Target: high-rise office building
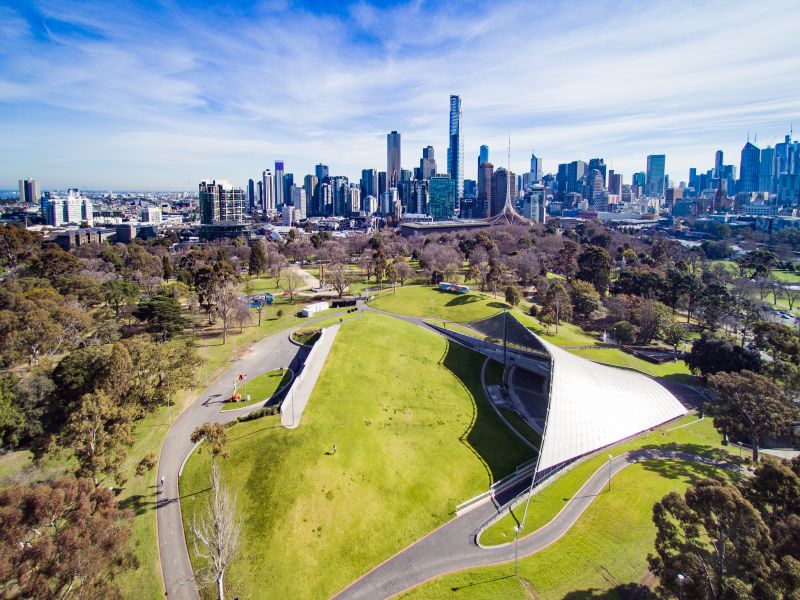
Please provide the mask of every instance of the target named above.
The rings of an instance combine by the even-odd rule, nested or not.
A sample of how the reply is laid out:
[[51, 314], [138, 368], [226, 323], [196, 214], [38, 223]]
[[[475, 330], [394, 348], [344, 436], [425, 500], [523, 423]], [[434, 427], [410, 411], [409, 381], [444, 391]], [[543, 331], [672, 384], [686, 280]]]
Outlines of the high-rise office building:
[[429, 188], [428, 211], [434, 221], [452, 220], [455, 216], [456, 200], [456, 187], [455, 180], [448, 174], [437, 174], [429, 180]]
[[602, 174], [598, 169], [591, 169], [587, 177], [586, 193], [583, 195], [589, 202], [590, 206], [594, 206], [598, 199], [602, 197], [605, 191]]
[[360, 188], [355, 184], [351, 184], [349, 191], [349, 200], [348, 207], [350, 214], [358, 213], [361, 209], [361, 195]]
[[274, 187], [274, 204], [273, 208], [278, 208], [284, 204], [284, 161], [275, 161]]
[[293, 173], [287, 173], [283, 175], [284, 196], [283, 194], [284, 203], [291, 203], [292, 199], [291, 191], [294, 186]]
[[307, 198], [305, 188], [292, 185], [291, 194], [292, 205], [296, 212], [295, 213], [297, 219], [300, 220], [307, 218]]
[[477, 186], [477, 201], [476, 205], [475, 216], [490, 216], [492, 204], [492, 179], [494, 167], [492, 163], [488, 162], [484, 162], [480, 166], [478, 173]]
[[532, 184], [540, 182], [542, 178], [542, 162], [540, 158], [536, 156], [533, 150], [531, 155], [530, 178], [530, 183]]
[[645, 187], [646, 194], [651, 197], [663, 197], [664, 193], [665, 179], [665, 155], [648, 155], [647, 160], [647, 165]]
[[463, 196], [463, 187], [464, 173], [463, 164], [464, 160], [463, 139], [461, 127], [462, 113], [460, 96], [456, 95], [450, 95], [449, 142], [447, 161], [447, 165], [448, 173], [455, 182], [456, 190], [456, 198], [460, 200]]
[[516, 175], [500, 166], [492, 175], [492, 195], [490, 203], [491, 209], [489, 216], [494, 216], [502, 213], [507, 202], [514, 208], [516, 197]]
[[276, 209], [275, 194], [275, 186], [273, 176], [270, 169], [265, 169], [262, 173], [262, 186], [261, 209], [263, 213], [274, 212]]
[[481, 165], [484, 163], [489, 162], [489, 147], [486, 145], [481, 145], [480, 147], [478, 159], [478, 170], [480, 170]]
[[199, 185], [199, 199], [201, 218], [201, 224], [208, 225], [227, 223], [240, 223], [244, 221], [244, 191], [240, 188], [236, 188], [227, 181], [214, 181], [203, 180]]
[[720, 178], [721, 169], [723, 165], [724, 157], [722, 150], [717, 150], [715, 154], [715, 165], [713, 173], [713, 178]]
[[259, 179], [256, 183], [256, 205], [258, 209], [263, 211], [263, 204], [264, 200], [262, 179]]
[[254, 179], [249, 179], [248, 182], [247, 192], [248, 210], [251, 213], [255, 211], [256, 207], [255, 184]]
[[349, 215], [349, 188], [350, 190], [349, 179], [345, 176], [336, 176], [332, 178], [333, 211], [333, 215], [338, 216], [345, 216]]
[[608, 177], [608, 194], [619, 195], [622, 193], [622, 175], [616, 172], [612, 169], [613, 170], [609, 170]]
[[363, 169], [361, 173], [361, 177], [360, 181], [362, 198], [366, 198], [368, 196], [379, 197], [378, 186], [378, 178], [376, 169]]
[[582, 181], [587, 171], [587, 163], [581, 159], [570, 163], [567, 166], [566, 193], [581, 193]]
[[775, 193], [776, 189], [777, 171], [777, 158], [775, 149], [769, 146], [761, 150], [759, 177], [759, 182], [758, 191], [771, 193]]
[[401, 166], [401, 135], [396, 131], [391, 131], [387, 136], [387, 168], [388, 186], [395, 187], [400, 180], [402, 167]]
[[318, 181], [316, 175], [307, 174], [304, 178], [303, 187], [305, 193], [306, 211], [303, 215], [304, 218], [308, 216], [318, 216], [321, 214], [317, 205], [318, 187]]
[[738, 189], [739, 192], [753, 192], [758, 191], [759, 183], [760, 161], [760, 149], [752, 143], [748, 141], [741, 151], [740, 174]]
[[378, 174], [378, 189], [377, 187], [378, 194], [377, 198], [382, 198], [384, 193], [388, 190], [388, 182], [387, 173], [383, 171], [379, 171]]
[[333, 197], [332, 184], [327, 182], [319, 184], [319, 192], [318, 190], [319, 197], [318, 201], [321, 215], [328, 216], [333, 215]]
[[321, 163], [315, 166], [315, 174], [317, 178], [320, 183], [325, 182], [326, 179], [329, 178], [329, 166]]
[[603, 158], [593, 158], [589, 160], [588, 171], [589, 172], [593, 171], [591, 170], [596, 170], [601, 173], [602, 177], [604, 188], [607, 182], [607, 168]]
[[436, 163], [434, 155], [434, 150], [433, 146], [427, 146], [423, 151], [422, 157], [420, 161], [419, 174], [419, 179], [426, 180], [424, 179], [429, 179], [436, 174]]
[[24, 203], [33, 204], [39, 204], [41, 197], [41, 192], [38, 180], [32, 179], [23, 179], [19, 180], [19, 201]]

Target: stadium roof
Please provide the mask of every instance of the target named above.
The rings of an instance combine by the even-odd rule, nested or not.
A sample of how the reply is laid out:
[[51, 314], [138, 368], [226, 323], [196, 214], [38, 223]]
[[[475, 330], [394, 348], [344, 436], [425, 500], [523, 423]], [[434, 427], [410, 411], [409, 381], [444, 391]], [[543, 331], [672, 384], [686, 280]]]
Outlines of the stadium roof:
[[688, 412], [674, 395], [656, 381], [638, 372], [602, 365], [579, 357], [538, 338], [552, 358], [549, 405], [537, 472], [541, 472], [567, 461], [599, 449], [683, 415]]

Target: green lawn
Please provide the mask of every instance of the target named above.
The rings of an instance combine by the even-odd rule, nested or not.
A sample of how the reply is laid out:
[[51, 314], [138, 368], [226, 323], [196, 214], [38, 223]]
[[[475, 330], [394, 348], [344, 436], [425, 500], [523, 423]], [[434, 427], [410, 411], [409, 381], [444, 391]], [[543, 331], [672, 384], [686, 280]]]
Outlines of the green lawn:
[[[278, 416], [239, 424], [228, 430], [231, 458], [223, 462], [223, 475], [236, 493], [244, 523], [239, 554], [226, 576], [231, 595], [249, 598], [327, 598], [377, 564], [452, 517], [456, 504], [486, 490], [489, 484], [531, 457], [531, 450], [512, 435], [491, 408], [481, 392], [479, 374], [482, 357], [418, 327], [389, 317], [368, 313], [343, 325], [297, 430], [280, 428]], [[181, 480], [182, 510], [187, 523], [207, 498], [209, 458], [203, 451], [190, 457]], [[339, 447], [335, 455], [329, 454], [333, 443]]]
[[611, 492], [600, 493], [573, 527], [558, 541], [540, 552], [519, 561], [519, 580], [513, 576], [513, 563], [450, 574], [423, 585], [401, 596], [405, 599], [480, 598], [526, 599], [587, 598], [623, 598], [632, 596], [617, 593], [640, 583], [648, 575], [646, 555], [653, 550], [655, 527], [652, 522], [652, 505], [670, 491], [684, 491], [693, 481], [717, 472], [712, 467], [676, 460], [664, 461], [648, 461], [630, 466], [614, 477]]
[[772, 272], [776, 279], [783, 282], [790, 283], [800, 283], [800, 273], [793, 271], [783, 271], [775, 270]]
[[436, 317], [458, 322], [470, 321], [492, 316], [507, 307], [502, 297], [494, 298], [490, 295], [474, 292], [466, 294], [456, 294], [440, 291], [435, 287], [427, 285], [405, 285], [397, 288], [396, 293], [389, 293], [378, 298], [370, 304], [375, 308], [397, 314], [424, 317]]
[[640, 359], [617, 348], [598, 348], [594, 349], [581, 349], [569, 350], [573, 354], [597, 362], [632, 368], [655, 377], [668, 377], [676, 381], [691, 382], [693, 379], [689, 370], [684, 361], [671, 361], [661, 364], [656, 364]]
[[[695, 453], [718, 454], [726, 449], [721, 444], [721, 438], [714, 428], [711, 419], [698, 420], [696, 416], [690, 415], [653, 431], [603, 451], [573, 467], [533, 496], [522, 535], [527, 535], [550, 521], [561, 509], [569, 498], [576, 494], [585, 481], [606, 462], [608, 453], [616, 455], [635, 449], [651, 446], [676, 446]], [[521, 520], [524, 504], [520, 506], [485, 530], [481, 536], [481, 543], [488, 545], [504, 543], [513, 540], [513, 527]], [[672, 429], [685, 423], [689, 425], [676, 429]]]
[[239, 387], [238, 391], [244, 399], [248, 394], [252, 398], [248, 401], [238, 402], [230, 402], [223, 404], [222, 411], [234, 410], [247, 407], [264, 401], [270, 398], [281, 388], [288, 383], [291, 378], [291, 372], [286, 369], [276, 369], [262, 374], [245, 383]]
[[[595, 346], [599, 344], [600, 340], [583, 331], [578, 325], [567, 323], [560, 323], [557, 333], [555, 326], [551, 326], [548, 334], [546, 327], [537, 320], [535, 325], [527, 324], [535, 333], [547, 341], [559, 347], [570, 346]], [[529, 321], [533, 321], [532, 317], [528, 317]]]

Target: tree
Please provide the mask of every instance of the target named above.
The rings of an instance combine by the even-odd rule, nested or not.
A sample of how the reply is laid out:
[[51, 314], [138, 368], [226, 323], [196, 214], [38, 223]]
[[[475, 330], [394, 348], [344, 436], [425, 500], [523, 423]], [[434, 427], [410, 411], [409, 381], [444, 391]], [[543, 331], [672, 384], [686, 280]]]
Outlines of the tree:
[[289, 293], [290, 302], [294, 302], [294, 295], [301, 286], [303, 285], [304, 281], [295, 268], [291, 267], [287, 267], [281, 271], [281, 275], [284, 289]]
[[173, 269], [169, 258], [166, 254], [162, 256], [162, 277], [164, 281], [169, 281], [172, 277], [173, 273]]
[[684, 325], [673, 320], [671, 320], [664, 324], [661, 329], [661, 336], [664, 341], [672, 346], [675, 357], [677, 358], [677, 352], [679, 344], [687, 337], [687, 331]]
[[224, 600], [224, 590], [223, 579], [226, 570], [236, 555], [241, 528], [241, 519], [237, 513], [236, 499], [229, 493], [222, 480], [219, 465], [212, 462], [211, 471], [211, 494], [204, 513], [200, 520], [194, 519], [190, 529], [192, 535], [196, 555], [207, 564], [197, 572], [197, 580], [201, 588], [215, 581], [219, 600]]
[[669, 308], [659, 301], [650, 299], [642, 299], [636, 306], [633, 312], [637, 323], [639, 327], [639, 340], [643, 343], [648, 343], [654, 339], [661, 337], [663, 325], [672, 321], [672, 316]]
[[141, 293], [141, 289], [135, 282], [121, 279], [114, 279], [102, 283], [101, 288], [104, 300], [109, 307], [113, 309], [118, 320], [124, 307], [132, 305], [139, 297]]
[[413, 271], [406, 258], [404, 257], [397, 257], [394, 262], [394, 266], [397, 273], [397, 277], [402, 287], [407, 279], [413, 276]]
[[213, 308], [213, 315], [220, 319], [223, 336], [223, 346], [227, 341], [227, 333], [235, 314], [236, 306], [239, 302], [239, 298], [232, 287], [228, 282], [223, 282], [220, 286], [214, 289], [210, 297]]
[[354, 272], [341, 263], [334, 263], [327, 269], [328, 281], [336, 291], [339, 297], [341, 297], [351, 284], [353, 281], [355, 276]]
[[588, 318], [601, 307], [600, 296], [594, 286], [588, 282], [581, 280], [574, 280], [571, 287], [570, 294], [573, 307], [573, 311], [579, 318], [586, 319]]
[[757, 354], [733, 343], [730, 339], [714, 336], [704, 331], [700, 338], [694, 340], [691, 350], [686, 359], [686, 363], [694, 372], [698, 372], [705, 376], [722, 371], [738, 372], [743, 370], [760, 371], [760, 359]]
[[565, 239], [563, 248], [558, 253], [558, 257], [557, 262], [560, 273], [570, 281], [578, 270], [577, 258], [579, 253], [579, 245], [574, 241], [570, 239]]
[[256, 240], [251, 249], [249, 259], [249, 273], [251, 276], [260, 277], [267, 265], [267, 256], [265, 246], [263, 240]]
[[606, 294], [610, 280], [611, 272], [611, 260], [607, 251], [603, 247], [591, 246], [585, 246], [583, 251], [578, 257], [578, 271], [576, 277], [592, 284], [602, 298]]
[[0, 226], [0, 265], [13, 269], [37, 252], [41, 244], [42, 239], [40, 235], [23, 227], [10, 225]]
[[513, 307], [518, 305], [521, 299], [521, 293], [516, 287], [512, 286], [508, 286], [505, 290], [505, 297], [506, 303]]
[[[769, 550], [771, 543], [768, 529], [758, 512], [735, 486], [716, 480], [704, 479], [688, 489], [683, 497], [672, 491], [653, 507], [653, 520], [656, 526], [655, 554], [647, 556], [651, 571], [660, 578], [660, 592], [676, 596], [680, 595], [687, 600], [722, 600], [753, 597], [753, 591], [772, 587], [772, 575], [776, 566]], [[681, 583], [678, 578], [679, 574], [684, 577]], [[773, 595], [760, 597], [779, 597]]]
[[796, 284], [787, 284], [781, 286], [781, 292], [784, 298], [786, 298], [790, 311], [794, 309], [794, 305], [800, 298], [800, 287]]
[[234, 308], [234, 318], [239, 325], [240, 333], [243, 331], [244, 324], [250, 322], [252, 317], [251, 316], [249, 302], [244, 299], [239, 299]]
[[137, 560], [128, 547], [134, 513], [116, 508], [113, 492], [105, 488], [96, 488], [89, 480], [64, 477], [49, 483], [32, 486], [16, 485], [0, 492], [0, 589], [11, 597], [53, 599], [101, 599], [122, 597], [114, 579], [122, 572], [137, 565]]
[[568, 293], [563, 283], [559, 281], [554, 281], [550, 286], [545, 297], [541, 315], [556, 325], [556, 333], [561, 320], [568, 321], [572, 318], [572, 307]]
[[638, 328], [633, 324], [625, 320], [621, 320], [614, 324], [613, 331], [614, 338], [618, 344], [631, 344], [635, 342], [638, 336]]
[[204, 439], [211, 455], [212, 464], [220, 457], [226, 459], [230, 456], [226, 448], [227, 440], [228, 442], [226, 428], [220, 423], [207, 423], [197, 427], [192, 433], [190, 438], [193, 443], [197, 443]]
[[178, 341], [171, 341], [164, 343], [155, 343], [143, 335], [122, 341], [131, 356], [130, 385], [127, 396], [139, 416], [143, 416], [151, 413], [164, 404], [169, 402], [173, 395], [180, 389], [187, 389], [194, 386], [199, 358], [194, 348]]
[[161, 294], [157, 294], [139, 303], [138, 310], [134, 316], [148, 322], [148, 331], [157, 335], [161, 342], [169, 340], [183, 329], [186, 324], [178, 300], [171, 296]]
[[76, 473], [77, 477], [90, 477], [96, 487], [100, 485], [105, 476], [112, 476], [118, 484], [124, 483], [121, 467], [127, 455], [122, 447], [132, 447], [134, 440], [132, 431], [134, 412], [127, 406], [118, 404], [102, 389], [82, 396], [78, 405], [69, 415], [59, 436], [59, 444], [62, 448], [73, 449], [78, 463]]
[[731, 304], [731, 297], [725, 285], [720, 282], [714, 282], [706, 286], [700, 298], [700, 302], [702, 309], [702, 318], [704, 326], [713, 332], [716, 330], [721, 317], [729, 311]]
[[797, 409], [792, 405], [780, 387], [766, 377], [750, 371], [744, 370], [739, 373], [728, 373], [722, 372], [709, 376], [709, 383], [719, 397], [719, 401], [712, 406], [715, 427], [723, 434], [740, 438], [747, 438], [751, 441], [753, 449], [753, 460], [758, 463], [759, 455], [759, 445], [765, 437], [783, 435], [790, 432], [791, 428], [800, 416]]
[[5, 446], [7, 445], [16, 446], [19, 440], [20, 432], [23, 428], [24, 416], [16, 405], [15, 400], [18, 388], [16, 378], [11, 374], [0, 374], [0, 445]]

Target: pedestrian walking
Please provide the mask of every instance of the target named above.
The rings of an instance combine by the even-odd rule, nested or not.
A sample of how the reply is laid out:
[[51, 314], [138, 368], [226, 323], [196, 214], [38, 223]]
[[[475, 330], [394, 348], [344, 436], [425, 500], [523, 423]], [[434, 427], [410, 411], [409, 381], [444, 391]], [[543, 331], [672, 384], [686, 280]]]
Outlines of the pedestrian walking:
[[336, 444], [333, 444], [332, 453], [334, 455], [336, 454], [337, 448]]
[[158, 487], [163, 487], [164, 485], [165, 478], [163, 475], [160, 479], [160, 486]]

